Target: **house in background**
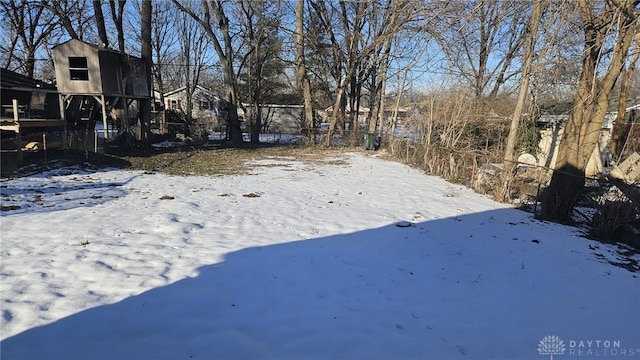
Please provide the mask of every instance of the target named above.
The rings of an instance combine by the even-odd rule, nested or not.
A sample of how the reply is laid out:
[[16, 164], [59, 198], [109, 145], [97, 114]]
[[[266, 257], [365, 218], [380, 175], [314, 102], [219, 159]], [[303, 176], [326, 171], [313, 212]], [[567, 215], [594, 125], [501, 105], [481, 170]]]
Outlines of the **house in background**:
[[93, 130], [96, 121], [100, 121], [104, 130], [104, 138], [110, 138], [108, 129], [115, 128], [118, 132], [128, 130], [138, 116], [137, 110], [141, 99], [150, 99], [151, 95], [147, 85], [147, 80], [144, 62], [139, 58], [78, 40], [73, 39], [53, 47], [54, 62], [61, 107], [67, 110], [61, 113], [71, 121], [76, 129], [82, 129]]
[[[538, 161], [538, 165], [546, 168], [555, 169], [559, 148], [560, 142], [564, 133], [565, 126], [565, 122], [552, 125], [540, 131], [540, 135]], [[604, 168], [609, 167], [611, 163], [611, 156], [608, 150], [611, 137], [611, 121], [604, 120], [597, 144], [589, 160], [585, 169], [585, 176], [592, 177], [602, 173]]]
[[[407, 118], [410, 116], [412, 109], [408, 107], [397, 107], [389, 105], [391, 106], [386, 106], [381, 115], [380, 123], [385, 124], [390, 124], [395, 121], [395, 125], [400, 127], [404, 125]], [[360, 127], [367, 126], [371, 115], [371, 109], [364, 106], [359, 106], [357, 114], [357, 121]], [[319, 116], [322, 123], [330, 123], [333, 110], [333, 106], [331, 106], [319, 112]], [[348, 118], [352, 112], [348, 103], [345, 110], [345, 116]]]
[[[213, 128], [219, 131], [224, 131], [226, 123], [226, 102], [222, 97], [211, 90], [197, 84], [193, 94], [193, 101], [192, 118], [203, 124], [213, 125]], [[303, 105], [275, 104], [261, 104], [262, 111], [263, 123], [266, 124], [263, 131], [268, 133], [273, 132], [278, 133], [299, 134], [303, 126]], [[164, 94], [164, 109], [186, 113], [187, 95], [185, 86], [179, 88]], [[237, 113], [243, 125], [246, 117], [245, 111], [239, 106]], [[243, 105], [248, 110], [250, 106], [246, 104]], [[167, 125], [179, 125], [170, 122]]]
[[[218, 95], [211, 90], [197, 84], [192, 96], [192, 117], [197, 120], [209, 123], [217, 123], [224, 116], [223, 112], [224, 100]], [[167, 110], [173, 110], [186, 112], [187, 96], [187, 91], [186, 86], [184, 86], [164, 94], [164, 108]]]
[[[557, 159], [560, 141], [564, 132], [565, 124], [569, 117], [567, 112], [560, 114], [543, 114], [538, 121], [538, 125], [543, 129], [540, 132], [539, 151], [537, 159], [538, 161], [538, 166], [554, 169]], [[601, 130], [597, 145], [593, 152], [585, 170], [585, 176], [595, 176], [603, 173], [604, 170], [614, 165], [610, 147], [612, 139], [612, 131], [617, 115], [616, 106], [611, 106], [603, 121]], [[626, 119], [634, 119], [640, 107], [640, 103], [626, 107]]]
[[614, 123], [611, 142], [611, 149], [612, 153], [615, 157], [616, 162], [620, 162], [631, 155], [636, 152], [640, 153], [640, 97], [628, 103], [634, 104], [627, 107], [625, 111], [624, 117], [621, 117], [621, 121]]
[[[261, 104], [262, 122], [264, 125], [263, 132], [266, 133], [291, 134], [300, 134], [300, 133], [304, 126], [304, 105], [272, 104]], [[244, 112], [242, 112], [243, 116], [244, 118]]]

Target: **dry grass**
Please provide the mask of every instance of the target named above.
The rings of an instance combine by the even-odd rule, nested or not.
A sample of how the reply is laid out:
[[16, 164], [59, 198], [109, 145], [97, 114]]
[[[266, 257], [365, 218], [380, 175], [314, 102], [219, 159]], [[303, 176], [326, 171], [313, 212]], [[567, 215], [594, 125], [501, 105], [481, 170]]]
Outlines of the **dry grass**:
[[176, 149], [170, 149], [148, 150], [134, 155], [120, 156], [119, 159], [123, 160], [128, 164], [125, 168], [148, 171], [158, 171], [173, 175], [202, 175], [215, 176], [247, 174], [254, 165], [248, 162], [264, 159], [273, 159], [294, 160], [312, 163], [343, 165], [347, 163], [344, 157], [345, 152], [360, 151], [354, 148], [329, 149], [322, 147], [298, 146], [287, 145], [242, 149], [217, 148], [213, 147], [192, 147]]

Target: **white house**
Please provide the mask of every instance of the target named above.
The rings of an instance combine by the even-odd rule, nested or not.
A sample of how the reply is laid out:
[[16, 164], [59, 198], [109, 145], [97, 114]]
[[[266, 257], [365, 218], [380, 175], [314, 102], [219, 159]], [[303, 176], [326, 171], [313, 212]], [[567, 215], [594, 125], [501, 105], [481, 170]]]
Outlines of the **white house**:
[[[548, 127], [540, 131], [541, 138], [539, 144], [538, 165], [549, 168], [554, 169], [558, 153], [560, 141], [564, 132], [565, 124], [569, 115], [542, 115], [538, 123], [543, 123], [548, 125]], [[611, 133], [614, 122], [617, 116], [617, 112], [613, 111], [606, 114], [602, 124], [601, 132], [596, 147], [593, 152], [585, 170], [586, 176], [594, 176], [602, 173], [604, 168], [611, 165], [611, 156], [609, 152], [609, 146], [611, 142]], [[635, 113], [640, 107], [640, 103], [626, 108], [626, 113], [633, 117]]]
[[[224, 102], [221, 97], [210, 90], [197, 84], [192, 97], [192, 118], [211, 123], [217, 122], [223, 117], [222, 108]], [[184, 86], [164, 94], [165, 109], [170, 110], [186, 111], [187, 98], [186, 87]]]
[[304, 105], [290, 105], [268, 104], [261, 104], [263, 120], [266, 123], [265, 132], [283, 133], [292, 134], [299, 134], [304, 125]]
[[[382, 115], [382, 119], [383, 123], [390, 123], [397, 110], [397, 117], [398, 125], [402, 125], [403, 123], [409, 116], [411, 109], [407, 107], [400, 107], [396, 109], [394, 105], [386, 106]], [[361, 106], [358, 109], [357, 118], [359, 125], [367, 125], [371, 115], [371, 110], [369, 107]], [[321, 121], [325, 123], [330, 123], [333, 110], [333, 106], [330, 107], [318, 112]], [[352, 112], [348, 103], [345, 110], [346, 115], [348, 115]]]

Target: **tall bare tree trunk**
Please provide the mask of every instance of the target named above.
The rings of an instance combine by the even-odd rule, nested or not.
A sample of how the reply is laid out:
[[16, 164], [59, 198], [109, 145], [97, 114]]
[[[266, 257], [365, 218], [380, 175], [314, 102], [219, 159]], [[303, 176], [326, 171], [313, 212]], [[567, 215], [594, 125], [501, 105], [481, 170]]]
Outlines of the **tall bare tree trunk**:
[[75, 30], [67, 12], [63, 9], [60, 2], [64, 0], [51, 0], [53, 11], [60, 19], [61, 25], [67, 32], [72, 39], [77, 39], [79, 38], [78, 34]]
[[307, 131], [308, 141], [311, 144], [315, 144], [315, 138], [313, 108], [310, 80], [308, 76], [305, 59], [304, 32], [303, 22], [304, 18], [304, 0], [296, 0], [296, 32], [295, 36], [296, 46], [296, 79], [299, 90], [302, 94], [304, 109], [304, 127]]
[[[632, 79], [640, 56], [640, 33], [637, 33], [634, 40], [635, 46], [635, 50], [628, 65], [623, 70], [620, 76], [620, 94], [616, 119], [613, 127], [624, 126], [626, 111], [626, 107], [630, 84], [630, 79]], [[616, 155], [620, 152], [619, 146], [622, 141], [619, 139], [614, 138], [611, 142], [611, 154]], [[617, 157], [616, 162], [620, 161], [621, 159]], [[619, 155], [623, 155], [621, 151]]]
[[393, 144], [395, 136], [395, 132], [397, 124], [400, 105], [404, 91], [405, 84], [409, 69], [405, 69], [402, 73], [399, 83], [398, 90], [395, 96], [395, 101], [393, 111], [388, 129], [389, 133], [389, 144]]
[[236, 77], [233, 68], [233, 48], [231, 36], [229, 28], [229, 20], [224, 13], [223, 4], [219, 1], [211, 0], [210, 5], [213, 9], [218, 21], [218, 26], [222, 33], [224, 47], [223, 51], [213, 31], [207, 31], [213, 41], [221, 63], [223, 71], [223, 80], [227, 87], [227, 116], [229, 141], [234, 146], [239, 146], [243, 141], [242, 133], [238, 113], [238, 101]]
[[93, 5], [98, 34], [101, 43], [100, 45], [104, 47], [108, 47], [109, 42], [106, 30], [104, 16], [102, 10], [102, 2], [99, 0], [93, 0]]
[[338, 86], [335, 99], [331, 117], [329, 127], [325, 141], [326, 146], [331, 146], [331, 139], [336, 127], [337, 122], [339, 118], [340, 109], [342, 103], [345, 90], [346, 90], [347, 76], [343, 76]]
[[[569, 117], [560, 143], [558, 157], [550, 184], [545, 193], [542, 203], [542, 212], [540, 216], [544, 219], [570, 223], [573, 208], [584, 188], [586, 167], [599, 138], [613, 88], [628, 58], [628, 51], [638, 28], [638, 12], [632, 1], [607, 1], [602, 7], [596, 6], [587, 0], [581, 0], [577, 3], [581, 14], [585, 43], [583, 54], [582, 70], [574, 103], [574, 107]], [[604, 47], [609, 44], [608, 36], [613, 28], [617, 33], [606, 68], [599, 77], [598, 69], [604, 69], [603, 51], [610, 52]]]
[[5, 69], [9, 69], [13, 59], [15, 49], [18, 41], [18, 37], [13, 37], [10, 42], [7, 53], [7, 56], [2, 66]]
[[[364, 4], [355, 3], [355, 18], [352, 22], [347, 12], [345, 2], [340, 2], [341, 14], [341, 19], [345, 30], [344, 41], [347, 45], [347, 50], [345, 55], [341, 54], [343, 45], [337, 42], [333, 28], [325, 24], [325, 28], [329, 34], [333, 50], [337, 58], [342, 58], [345, 68], [345, 72], [340, 76], [340, 80], [337, 86], [333, 109], [328, 132], [325, 141], [325, 146], [330, 146], [333, 133], [339, 120], [344, 121], [344, 116], [339, 117], [341, 111], [344, 115], [343, 99], [348, 90], [347, 87], [354, 77], [362, 59], [366, 57], [367, 53], [373, 51], [373, 46], [366, 50], [360, 48], [361, 32], [363, 28], [365, 9]], [[326, 12], [326, 8], [322, 7], [323, 12], [328, 19]], [[351, 114], [358, 109], [350, 108]], [[342, 127], [339, 132], [343, 133]]]
[[[231, 33], [230, 34], [229, 20], [225, 13], [223, 6], [223, 2], [219, 0], [202, 1], [202, 6], [204, 13], [200, 18], [200, 9], [197, 14], [191, 8], [184, 6], [179, 0], [172, 0], [177, 7], [188, 14], [201, 25], [212, 42], [219, 59], [223, 74], [223, 81], [226, 87], [227, 119], [228, 140], [234, 146], [239, 146], [243, 143], [242, 132], [238, 115], [238, 103], [236, 75], [233, 68], [234, 52]], [[214, 30], [214, 27], [220, 31], [222, 39], [222, 43]]]
[[510, 186], [512, 179], [517, 167], [516, 158], [516, 151], [518, 134], [518, 130], [521, 119], [529, 88], [531, 67], [535, 51], [535, 44], [537, 39], [538, 27], [544, 11], [546, 4], [542, 4], [544, 0], [534, 0], [533, 9], [530, 22], [526, 36], [527, 46], [525, 50], [521, 81], [518, 98], [511, 122], [505, 152], [501, 187], [496, 199], [500, 201], [506, 201], [510, 199]]
[[141, 27], [141, 57], [145, 64], [146, 85], [151, 97], [140, 100], [140, 119], [142, 127], [142, 142], [144, 145], [148, 145], [150, 134], [152, 91], [152, 68], [153, 64], [152, 55], [152, 4], [150, 0], [142, 0]]
[[[375, 133], [379, 122], [381, 120], [381, 116], [384, 112], [384, 101], [386, 80], [388, 69], [392, 38], [386, 38], [383, 47], [383, 54], [380, 60], [381, 63], [378, 66], [375, 84], [373, 85], [374, 95], [374, 99], [371, 108], [370, 120], [368, 128], [368, 133]], [[392, 17], [396, 17], [393, 14]]]
[[117, 32], [118, 44], [119, 51], [122, 53], [125, 53], [125, 44], [123, 24], [123, 18], [124, 8], [127, 0], [118, 0], [118, 5], [117, 10], [115, 4], [116, 0], [110, 0], [109, 4], [113, 20], [115, 24]]

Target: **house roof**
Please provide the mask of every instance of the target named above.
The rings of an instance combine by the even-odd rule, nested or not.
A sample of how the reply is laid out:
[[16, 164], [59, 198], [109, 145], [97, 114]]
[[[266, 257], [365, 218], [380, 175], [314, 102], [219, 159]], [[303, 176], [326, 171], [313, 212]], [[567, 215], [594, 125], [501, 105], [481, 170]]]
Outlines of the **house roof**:
[[70, 43], [75, 42], [82, 44], [85, 46], [93, 49], [100, 52], [107, 52], [120, 55], [125, 55], [130, 57], [133, 58], [141, 60], [141, 58], [139, 57], [128, 54], [123, 54], [118, 51], [117, 50], [106, 47], [101, 46], [83, 41], [78, 39], [71, 39], [67, 41], [59, 44], [52, 47], [52, 49], [56, 49], [56, 48]]
[[557, 115], [568, 115], [571, 111], [573, 107], [573, 102], [569, 101], [559, 102], [555, 103], [545, 104], [540, 107], [540, 111], [542, 115], [556, 116]]
[[54, 93], [58, 91], [55, 85], [47, 83], [43, 81], [34, 79], [12, 71], [2, 68], [0, 72], [0, 88], [4, 90], [29, 91], [45, 92]]
[[[360, 106], [359, 108], [359, 112], [362, 113], [367, 113], [371, 111], [372, 110], [368, 107], [364, 106]], [[407, 107], [400, 107], [397, 109], [398, 113], [406, 113], [410, 111], [411, 110]], [[385, 106], [384, 111], [386, 112], [390, 112], [395, 111], [395, 106], [393, 105], [388, 105], [390, 106]], [[323, 110], [324, 112], [329, 113], [333, 111], [333, 106], [329, 106]], [[351, 105], [347, 104], [345, 111], [349, 112], [350, 110], [350, 106]]]
[[[542, 106], [541, 109], [542, 116], [566, 116], [570, 113], [573, 108], [573, 102], [563, 102], [554, 104]], [[626, 103], [627, 103], [626, 112], [636, 109], [640, 109], [640, 98], [636, 98], [634, 99], [628, 99]], [[607, 110], [608, 113], [617, 113], [619, 101], [620, 100], [616, 99], [611, 101], [610, 100]]]
[[634, 105], [627, 107], [626, 110], [627, 112], [633, 110], [640, 110], [640, 102], [639, 102]]
[[[215, 97], [220, 98], [220, 96], [211, 90], [199, 85], [196, 85], [196, 89], [199, 90], [207, 95]], [[168, 92], [163, 95], [165, 97], [169, 97], [175, 94], [182, 92], [186, 90], [186, 86], [182, 86], [182, 87], [176, 89]]]

